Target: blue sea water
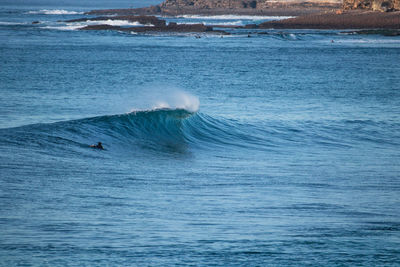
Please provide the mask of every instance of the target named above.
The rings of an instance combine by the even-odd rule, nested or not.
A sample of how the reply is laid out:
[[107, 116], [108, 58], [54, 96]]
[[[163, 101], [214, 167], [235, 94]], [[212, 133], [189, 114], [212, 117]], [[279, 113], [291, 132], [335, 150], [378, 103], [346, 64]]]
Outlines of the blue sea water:
[[[57, 3], [37, 0], [29, 4], [3, 1], [0, 14], [0, 266], [169, 266], [173, 265], [254, 266], [400, 266], [400, 37], [386, 37], [378, 35], [354, 35], [351, 31], [283, 30], [263, 30], [264, 34], [246, 30], [230, 30], [230, 36], [182, 34], [142, 34], [102, 31], [79, 31], [80, 24], [58, 22], [84, 16], [81, 12], [95, 8], [128, 7], [151, 2], [73, 2]], [[181, 23], [199, 22], [238, 25], [272, 19], [267, 18], [186, 16], [166, 20]], [[105, 150], [92, 149], [88, 145], [103, 142]]]

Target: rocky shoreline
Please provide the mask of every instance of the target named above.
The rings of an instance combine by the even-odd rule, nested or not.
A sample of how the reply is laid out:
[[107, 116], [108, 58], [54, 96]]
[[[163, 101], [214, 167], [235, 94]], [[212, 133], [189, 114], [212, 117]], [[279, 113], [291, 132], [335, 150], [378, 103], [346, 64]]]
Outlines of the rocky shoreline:
[[[352, 29], [358, 29], [353, 33], [366, 34], [381, 34], [387, 36], [395, 36], [400, 35], [400, 12], [392, 12], [388, 13], [369, 11], [346, 11], [341, 13], [336, 12], [312, 14], [276, 21], [270, 21], [259, 24], [250, 24], [242, 26], [226, 25], [183, 24], [178, 24], [174, 22], [168, 22], [155, 16], [137, 16], [133, 15], [113, 16], [104, 16], [89, 18], [88, 17], [63, 21], [69, 23], [95, 21], [102, 24], [90, 25], [80, 28], [80, 30], [111, 30], [128, 32], [147, 33], [160, 33], [164, 32], [169, 33], [207, 33], [223, 35], [229, 35], [230, 33], [223, 30], [228, 28], [243, 29], [331, 29], [335, 30]], [[121, 21], [121, 20], [140, 23], [141, 26], [125, 27], [110, 25], [109, 21]]]
[[[343, 29], [376, 30], [396, 30], [392, 33], [397, 36], [397, 31], [400, 27], [400, 0], [354, 0], [345, 0], [340, 4], [337, 0], [319, 1], [300, 1], [296, 0], [288, 2], [259, 0], [167, 0], [159, 5], [144, 8], [128, 9], [117, 9], [95, 10], [85, 13], [85, 15], [100, 15], [99, 17], [83, 18], [64, 21], [68, 23], [88, 21], [104, 22], [104, 24], [90, 25], [81, 28], [81, 30], [107, 30], [130, 31], [141, 33], [146, 32], [192, 32], [196, 33], [203, 32], [223, 34], [230, 34], [220, 29], [227, 28], [260, 29], [328, 29], [339, 30]], [[179, 24], [172, 22], [168, 23], [159, 17], [166, 16], [179, 16], [192, 14], [209, 16], [216, 15], [294, 16], [296, 17], [280, 20], [268, 21], [257, 25], [253, 24], [241, 26], [191, 24]], [[122, 20], [141, 24], [140, 26], [126, 27], [109, 25], [108, 20]]]

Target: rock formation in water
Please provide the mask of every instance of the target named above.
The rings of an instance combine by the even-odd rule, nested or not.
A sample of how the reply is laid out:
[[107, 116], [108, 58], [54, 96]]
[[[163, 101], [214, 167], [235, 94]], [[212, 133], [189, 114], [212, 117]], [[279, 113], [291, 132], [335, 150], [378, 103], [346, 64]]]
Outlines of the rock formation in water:
[[315, 14], [311, 14], [278, 21], [270, 21], [259, 24], [259, 28], [263, 28], [268, 29], [272, 28], [279, 29], [400, 29], [400, 12], [384, 12], [357, 10], [352, 10], [339, 13], [335, 12]]
[[399, 11], [400, 9], [400, 0], [343, 0], [343, 9], [347, 10], [350, 9], [363, 9], [377, 11], [381, 11], [385, 12], [392, 11]]
[[[122, 16], [115, 16], [88, 18], [87, 17], [83, 18], [68, 20], [63, 22], [71, 23], [78, 22], [95, 21], [103, 23], [98, 25], [90, 25], [80, 28], [80, 30], [111, 30], [143, 33], [156, 32], [179, 33], [201, 33], [205, 32], [223, 35], [229, 34], [225, 32], [220, 30], [214, 30], [213, 27], [207, 26], [203, 24], [178, 24], [174, 22], [170, 22], [167, 24], [165, 20], [160, 19], [154, 16], [144, 16], [124, 15]], [[106, 24], [110, 21], [114, 21], [117, 20], [123, 20], [131, 22], [137, 22], [143, 25], [142, 26], [126, 27], [117, 26]]]

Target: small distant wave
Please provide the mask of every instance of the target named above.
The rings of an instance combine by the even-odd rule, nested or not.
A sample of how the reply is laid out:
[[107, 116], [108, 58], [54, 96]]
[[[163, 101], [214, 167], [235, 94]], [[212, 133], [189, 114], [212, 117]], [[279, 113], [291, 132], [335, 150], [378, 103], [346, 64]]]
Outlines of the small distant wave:
[[83, 14], [84, 12], [71, 11], [65, 10], [61, 10], [57, 9], [53, 10], [43, 9], [44, 10], [33, 11], [29, 11], [28, 14], [37, 14], [54, 15], [72, 15]]
[[299, 35], [294, 33], [287, 33], [282, 32], [274, 34], [274, 36], [275, 38], [287, 41], [295, 41], [302, 40], [299, 37]]
[[27, 23], [18, 22], [14, 22], [0, 21], [0, 25], [10, 25], [8, 26], [17, 25], [26, 25]]
[[239, 15], [216, 15], [212, 16], [196, 15], [181, 15], [183, 16], [178, 16], [179, 18], [194, 19], [201, 19], [222, 20], [280, 20], [284, 19], [293, 18], [293, 16], [259, 16]]
[[67, 26], [63, 25], [65, 26], [45, 26], [40, 28], [44, 29], [55, 30], [65, 31], [69, 31], [76, 30], [83, 27], [84, 26], [71, 25]]

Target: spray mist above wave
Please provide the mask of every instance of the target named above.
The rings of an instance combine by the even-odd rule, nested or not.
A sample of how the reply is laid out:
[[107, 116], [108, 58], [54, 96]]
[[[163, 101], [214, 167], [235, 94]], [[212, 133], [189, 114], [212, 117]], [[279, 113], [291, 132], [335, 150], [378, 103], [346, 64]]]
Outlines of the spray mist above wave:
[[130, 112], [144, 111], [165, 109], [176, 110], [185, 110], [189, 112], [194, 113], [198, 111], [200, 104], [199, 98], [195, 96], [181, 90], [175, 89], [152, 89], [142, 93], [140, 97], [142, 103], [137, 104], [138, 108], [133, 108]]

